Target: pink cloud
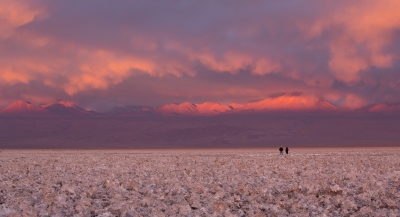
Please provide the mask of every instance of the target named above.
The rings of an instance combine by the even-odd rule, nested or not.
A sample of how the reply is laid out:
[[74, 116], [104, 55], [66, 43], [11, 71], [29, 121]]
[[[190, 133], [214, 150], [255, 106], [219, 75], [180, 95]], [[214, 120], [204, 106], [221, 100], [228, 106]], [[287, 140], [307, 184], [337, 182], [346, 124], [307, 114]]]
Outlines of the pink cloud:
[[[22, 85], [28, 86], [36, 82], [72, 97], [92, 91], [112, 91], [125, 82], [151, 77], [144, 86], [151, 88], [143, 91], [154, 94], [146, 97], [155, 99], [180, 96], [182, 101], [192, 98], [200, 100], [208, 97], [235, 101], [234, 97], [252, 99], [280, 92], [299, 91], [321, 96], [326, 95], [342, 101], [349, 107], [355, 107], [388, 99], [398, 100], [399, 82], [398, 67], [399, 50], [387, 48], [400, 46], [396, 35], [400, 27], [399, 2], [395, 0], [351, 2], [345, 1], [328, 1], [323, 3], [304, 0], [303, 5], [287, 2], [271, 2], [246, 4], [240, 1], [229, 3], [196, 1], [182, 5], [149, 2], [141, 5], [118, 3], [106, 5], [98, 3], [89, 8], [81, 2], [7, 1], [3, 2], [0, 11], [0, 88]], [[178, 89], [175, 83], [168, 83], [171, 76], [184, 82], [193, 77], [190, 84], [181, 84]], [[27, 94], [16, 91], [4, 97], [22, 96]], [[59, 95], [48, 95], [37, 97], [59, 98]], [[379, 89], [374, 98], [370, 98], [375, 89]], [[359, 90], [366, 87], [365, 92]]]
[[29, 1], [22, 1], [6, 0], [1, 1], [0, 14], [0, 38], [13, 37], [15, 33], [15, 29], [23, 25], [31, 22], [40, 18], [44, 19], [46, 15], [46, 11], [43, 7], [34, 5], [34, 3]]

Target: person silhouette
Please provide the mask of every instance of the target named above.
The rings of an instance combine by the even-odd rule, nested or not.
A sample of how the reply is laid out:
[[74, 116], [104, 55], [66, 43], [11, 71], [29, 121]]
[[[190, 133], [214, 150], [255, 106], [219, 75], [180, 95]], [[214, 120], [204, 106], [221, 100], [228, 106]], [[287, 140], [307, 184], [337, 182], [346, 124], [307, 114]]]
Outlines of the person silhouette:
[[281, 155], [283, 155], [283, 148], [281, 147], [279, 148], [280, 154]]
[[285, 150], [286, 154], [288, 154], [289, 150], [289, 148], [287, 146]]

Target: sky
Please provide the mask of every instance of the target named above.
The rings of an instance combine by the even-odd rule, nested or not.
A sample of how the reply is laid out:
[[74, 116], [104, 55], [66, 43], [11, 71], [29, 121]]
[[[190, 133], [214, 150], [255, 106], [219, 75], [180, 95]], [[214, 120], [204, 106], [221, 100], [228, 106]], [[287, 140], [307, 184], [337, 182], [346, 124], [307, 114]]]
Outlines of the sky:
[[188, 102], [199, 103], [209, 101], [227, 104], [247, 102], [283, 93], [303, 93], [319, 96], [335, 104], [355, 108], [377, 103], [400, 103], [400, 0], [364, 0], [356, 1], [338, 0], [238, 1], [184, 0], [154, 1], [56, 0], [0, 0], [0, 106], [4, 106], [16, 100], [24, 100], [39, 104], [63, 100], [72, 101], [86, 108], [99, 109], [116, 105], [144, 105], [155, 106], [172, 102]]

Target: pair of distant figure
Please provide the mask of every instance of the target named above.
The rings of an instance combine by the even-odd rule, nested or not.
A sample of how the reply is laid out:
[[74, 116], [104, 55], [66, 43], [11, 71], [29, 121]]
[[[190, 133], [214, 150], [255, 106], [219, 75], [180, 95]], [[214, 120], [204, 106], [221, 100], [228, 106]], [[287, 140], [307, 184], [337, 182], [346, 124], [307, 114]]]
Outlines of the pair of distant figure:
[[[281, 146], [279, 149], [280, 153], [280, 155], [283, 155], [283, 150], [284, 150]], [[285, 150], [286, 153], [287, 155], [289, 151], [289, 149], [287, 146]]]

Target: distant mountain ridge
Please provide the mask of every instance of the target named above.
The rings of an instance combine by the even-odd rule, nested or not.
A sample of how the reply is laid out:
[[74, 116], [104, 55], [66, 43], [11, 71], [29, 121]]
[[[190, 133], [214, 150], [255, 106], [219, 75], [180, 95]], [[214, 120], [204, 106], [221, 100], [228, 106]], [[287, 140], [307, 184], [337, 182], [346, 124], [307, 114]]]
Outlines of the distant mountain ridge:
[[392, 112], [400, 112], [400, 104], [391, 104], [393, 105], [387, 104], [377, 104], [368, 109], [369, 112], [381, 113]]
[[122, 115], [137, 114], [141, 113], [145, 114], [153, 111], [154, 109], [153, 107], [147, 106], [140, 106], [128, 105], [126, 106], [116, 106], [111, 109], [111, 110], [104, 112], [107, 114]]
[[75, 103], [71, 102], [64, 101], [60, 101], [58, 102], [44, 105], [40, 106], [40, 107], [45, 109], [55, 114], [62, 115], [67, 115], [71, 116], [78, 115], [91, 115], [96, 113], [89, 111], [88, 111], [76, 105]]
[[233, 108], [227, 105], [222, 105], [218, 103], [211, 102], [207, 102], [200, 104], [195, 104], [187, 102], [186, 102], [178, 104], [176, 103], [171, 103], [163, 105], [155, 109], [157, 113], [166, 114], [191, 115], [215, 115], [223, 113], [232, 110]]
[[243, 104], [233, 104], [232, 107], [237, 111], [253, 111], [257, 112], [264, 111], [331, 111], [340, 109], [335, 105], [329, 102], [322, 98], [317, 97], [313, 96], [283, 95], [282, 96], [266, 98], [266, 99], [255, 101]]
[[300, 111], [337, 111], [341, 108], [321, 98], [313, 96], [291, 95], [286, 94], [278, 96], [241, 104], [235, 103], [228, 105], [224, 105], [217, 103], [207, 102], [200, 104], [194, 104], [189, 102], [179, 103], [171, 103], [163, 105], [155, 109], [159, 114], [192, 115], [216, 115], [224, 113], [241, 113], [277, 111], [293, 111], [291, 112]]
[[19, 115], [41, 115], [50, 114], [50, 112], [49, 111], [32, 104], [29, 102], [20, 100], [12, 103], [6, 107], [4, 109], [0, 110], [0, 114]]
[[75, 103], [62, 101], [50, 104], [43, 105], [37, 106], [27, 101], [18, 100], [20, 101], [13, 102], [4, 109], [0, 110], [0, 114], [9, 115], [22, 115], [26, 116], [47, 115], [64, 115], [71, 116], [84, 115], [88, 115], [97, 114], [94, 112], [85, 110], [76, 105]]
[[[297, 94], [283, 94], [278, 96], [270, 97], [264, 99], [241, 104], [237, 103], [233, 103], [228, 105], [212, 102], [206, 102], [197, 104], [188, 102], [178, 103], [168, 103], [155, 108], [147, 106], [117, 106], [106, 112], [100, 113], [84, 109], [78, 106], [73, 102], [61, 101], [54, 103], [37, 106], [29, 102], [20, 100], [12, 103], [3, 109], [0, 108], [0, 114], [9, 115], [50, 115], [73, 116], [85, 116], [106, 114], [110, 115], [170, 115], [195, 116], [210, 116], [222, 114], [260, 113], [276, 111], [291, 112], [314, 112], [351, 111], [335, 105], [320, 97]], [[400, 112], [400, 104], [377, 104], [367, 106], [358, 110], [365, 112], [378, 113], [388, 113]]]

